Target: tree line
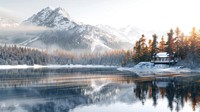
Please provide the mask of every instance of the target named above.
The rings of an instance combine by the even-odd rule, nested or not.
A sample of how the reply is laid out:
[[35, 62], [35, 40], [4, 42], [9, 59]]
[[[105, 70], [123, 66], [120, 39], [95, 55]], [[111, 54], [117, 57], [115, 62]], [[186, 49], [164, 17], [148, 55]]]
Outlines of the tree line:
[[127, 52], [124, 50], [117, 50], [105, 52], [104, 54], [96, 53], [87, 53], [79, 55], [74, 54], [76, 53], [69, 52], [65, 50], [47, 50], [43, 50], [25, 47], [13, 45], [6, 45], [6, 44], [0, 46], [0, 65], [25, 65], [23, 64], [30, 65], [39, 64], [39, 65], [58, 64], [62, 65], [71, 64], [91, 64], [110, 65], [121, 65], [123, 54], [123, 53]]
[[72, 54], [55, 50], [53, 54], [52, 53], [48, 53], [45, 49], [44, 51], [37, 49], [24, 47], [20, 47], [15, 45], [14, 46], [10, 46], [5, 44], [6, 45], [0, 46], [0, 64], [3, 65], [25, 65], [23, 64], [31, 65], [38, 64], [42, 65], [53, 64], [64, 64], [71, 63], [71, 60], [74, 58]]
[[181, 62], [186, 64], [186, 63], [191, 66], [196, 66], [200, 61], [200, 33], [194, 26], [192, 29], [189, 35], [184, 35], [184, 33], [177, 27], [175, 30], [171, 29], [170, 30], [167, 34], [167, 38], [166, 42], [164, 36], [161, 37], [161, 41], [159, 43], [158, 40], [159, 37], [155, 34], [152, 35], [152, 39], [149, 39], [147, 43], [147, 41], [145, 35], [142, 35], [140, 39], [137, 41], [136, 42], [133, 48], [133, 50], [128, 50], [123, 58], [122, 63], [122, 65], [125, 65], [131, 63], [137, 63], [143, 61], [151, 61], [152, 57], [156, 54], [154, 53], [163, 52], [167, 52], [171, 57], [172, 55], [175, 57]]

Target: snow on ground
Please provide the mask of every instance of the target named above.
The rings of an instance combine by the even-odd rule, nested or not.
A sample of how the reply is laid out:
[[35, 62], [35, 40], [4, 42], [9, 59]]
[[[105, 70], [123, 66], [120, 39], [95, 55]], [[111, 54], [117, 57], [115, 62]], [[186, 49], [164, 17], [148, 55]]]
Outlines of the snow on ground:
[[192, 72], [200, 72], [200, 71], [192, 70], [188, 68], [171, 67], [167, 68], [145, 68], [147, 69], [141, 68], [133, 68], [135, 67], [131, 68], [125, 67], [119, 67], [121, 68], [117, 68], [117, 70], [122, 71], [130, 71], [135, 73], [139, 76], [144, 76], [158, 74], [165, 74], [169, 73], [176, 74]]
[[0, 65], [0, 70], [9, 69], [26, 69], [31, 68], [35, 69], [44, 68], [117, 68], [117, 66], [113, 66], [99, 65], [75, 65], [69, 64], [71, 65]]
[[46, 66], [38, 65], [32, 65], [34, 66], [28, 65], [0, 65], [0, 70], [7, 69], [22, 69], [35, 68], [41, 68]]
[[130, 71], [135, 73], [139, 76], [145, 76], [157, 74], [165, 74], [169, 73], [176, 74], [192, 72], [200, 72], [200, 69], [193, 70], [189, 68], [183, 68], [182, 66], [178, 66], [170, 67], [168, 65], [164, 65], [162, 64], [154, 66], [153, 63], [147, 62], [140, 62], [139, 64], [135, 65], [136, 66], [130, 68], [128, 67], [121, 67], [117, 68], [117, 70], [122, 71]]

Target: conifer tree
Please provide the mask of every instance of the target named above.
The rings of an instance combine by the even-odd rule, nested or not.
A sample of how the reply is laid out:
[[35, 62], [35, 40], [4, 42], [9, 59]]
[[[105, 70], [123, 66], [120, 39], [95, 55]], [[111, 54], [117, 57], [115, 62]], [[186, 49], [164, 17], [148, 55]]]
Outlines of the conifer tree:
[[166, 43], [164, 39], [164, 37], [163, 35], [159, 44], [159, 51], [161, 52], [165, 52], [166, 50]]
[[174, 33], [172, 28], [168, 34], [168, 38], [166, 51], [168, 52], [170, 56], [174, 54], [174, 38], [173, 37]]
[[190, 51], [191, 53], [195, 53], [197, 51], [198, 47], [198, 37], [199, 39], [198, 35], [199, 37], [198, 30], [197, 32], [195, 27], [193, 27], [191, 33], [190, 40], [189, 38], [190, 46]]
[[199, 41], [198, 40], [199, 36], [199, 32], [195, 29], [197, 28], [193, 27], [191, 33], [191, 35], [189, 39], [189, 52], [187, 54], [187, 58], [188, 62], [192, 65], [190, 66], [195, 66], [195, 63], [199, 61], [200, 61], [199, 56], [200, 58], [199, 51]]
[[145, 38], [144, 33], [140, 39], [141, 47], [142, 51], [143, 50], [147, 47], [146, 42], [145, 44], [146, 40], [146, 36]]
[[178, 57], [179, 59], [180, 55], [180, 34], [181, 32], [178, 26], [175, 31], [175, 36], [176, 34], [175, 41], [175, 47], [174, 45], [175, 49], [176, 57]]
[[152, 41], [153, 40], [149, 39], [148, 44], [148, 49], [150, 53], [152, 49]]
[[146, 39], [144, 35], [142, 35], [140, 39], [138, 40], [140, 41], [136, 41], [134, 48], [135, 54], [133, 58], [134, 58], [135, 62], [145, 61], [149, 61], [151, 57], [149, 54], [149, 52], [148, 47], [146, 43]]
[[151, 52], [151, 56], [154, 56], [155, 53], [157, 53], [157, 43], [158, 45], [157, 39], [158, 37], [155, 33], [153, 36], [152, 48]]
[[139, 59], [141, 55], [141, 42], [140, 41], [136, 41], [134, 48], [135, 54], [133, 57], [133, 59], [135, 62], [139, 62], [141, 60]]
[[184, 33], [181, 33], [180, 37], [179, 46], [179, 52], [178, 50], [179, 54], [179, 58], [182, 59], [180, 60], [185, 59], [187, 50], [186, 46], [187, 48], [186, 44], [185, 40], [186, 42]]

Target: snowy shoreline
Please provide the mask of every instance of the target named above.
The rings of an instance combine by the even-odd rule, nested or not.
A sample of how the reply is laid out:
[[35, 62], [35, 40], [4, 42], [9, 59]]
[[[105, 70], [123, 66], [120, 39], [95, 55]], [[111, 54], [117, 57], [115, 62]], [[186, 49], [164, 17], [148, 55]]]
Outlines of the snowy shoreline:
[[118, 66], [114, 66], [100, 65], [75, 65], [69, 64], [71, 65], [0, 65], [0, 70], [13, 69], [27, 69], [32, 68], [32, 69], [47, 68], [118, 68]]
[[154, 66], [152, 63], [148, 62], [141, 62], [133, 67], [121, 67], [117, 68], [117, 70], [122, 71], [129, 71], [135, 73], [139, 76], [145, 76], [159, 74], [157, 75], [162, 74], [174, 74], [189, 73], [193, 72], [200, 73], [200, 68], [194, 69], [188, 68], [181, 66], [175, 66], [169, 67], [169, 65], [164, 65], [162, 64]]
[[124, 67], [120, 67], [116, 69], [120, 71], [124, 72], [122, 71], [127, 71], [132, 72], [141, 77], [146, 76], [150, 76], [161, 75], [172, 74], [170, 75], [177, 74], [185, 74], [196, 73], [200, 73], [200, 69], [195, 69], [185, 68], [173, 67], [165, 68], [161, 69], [163, 68], [158, 68], [144, 69], [140, 69], [132, 67], [133, 68]]
[[0, 65], [0, 70], [4, 70], [21, 69], [40, 69], [44, 68], [51, 69], [57, 69], [61, 68], [65, 69], [70, 68], [89, 68], [87, 69], [94, 68], [92, 69], [99, 68], [113, 68], [119, 71], [123, 72], [127, 71], [135, 73], [139, 76], [147, 76], [157, 74], [174, 74], [189, 73], [193, 72], [200, 73], [200, 69], [196, 69], [184, 68], [181, 66], [168, 67], [164, 66], [153, 66], [148, 64], [150, 63], [143, 62], [142, 63], [137, 65], [133, 67], [122, 67], [118, 66], [100, 65], [81, 65], [79, 64], [75, 65], [69, 64], [71, 65]]

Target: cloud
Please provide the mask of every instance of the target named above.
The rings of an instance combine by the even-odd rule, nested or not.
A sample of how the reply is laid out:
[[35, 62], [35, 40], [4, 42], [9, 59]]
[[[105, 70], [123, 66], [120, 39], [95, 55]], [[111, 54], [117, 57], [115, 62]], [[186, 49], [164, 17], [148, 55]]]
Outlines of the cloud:
[[44, 27], [35, 26], [23, 25], [17, 23], [15, 24], [8, 25], [6, 26], [1, 26], [0, 24], [0, 32], [36, 32], [48, 30], [48, 28]]
[[0, 7], [0, 32], [33, 32], [48, 30], [48, 28], [44, 27], [33, 26], [29, 25], [24, 25], [20, 23], [18, 18], [14, 16], [11, 15], [11, 12], [13, 12], [4, 8]]

